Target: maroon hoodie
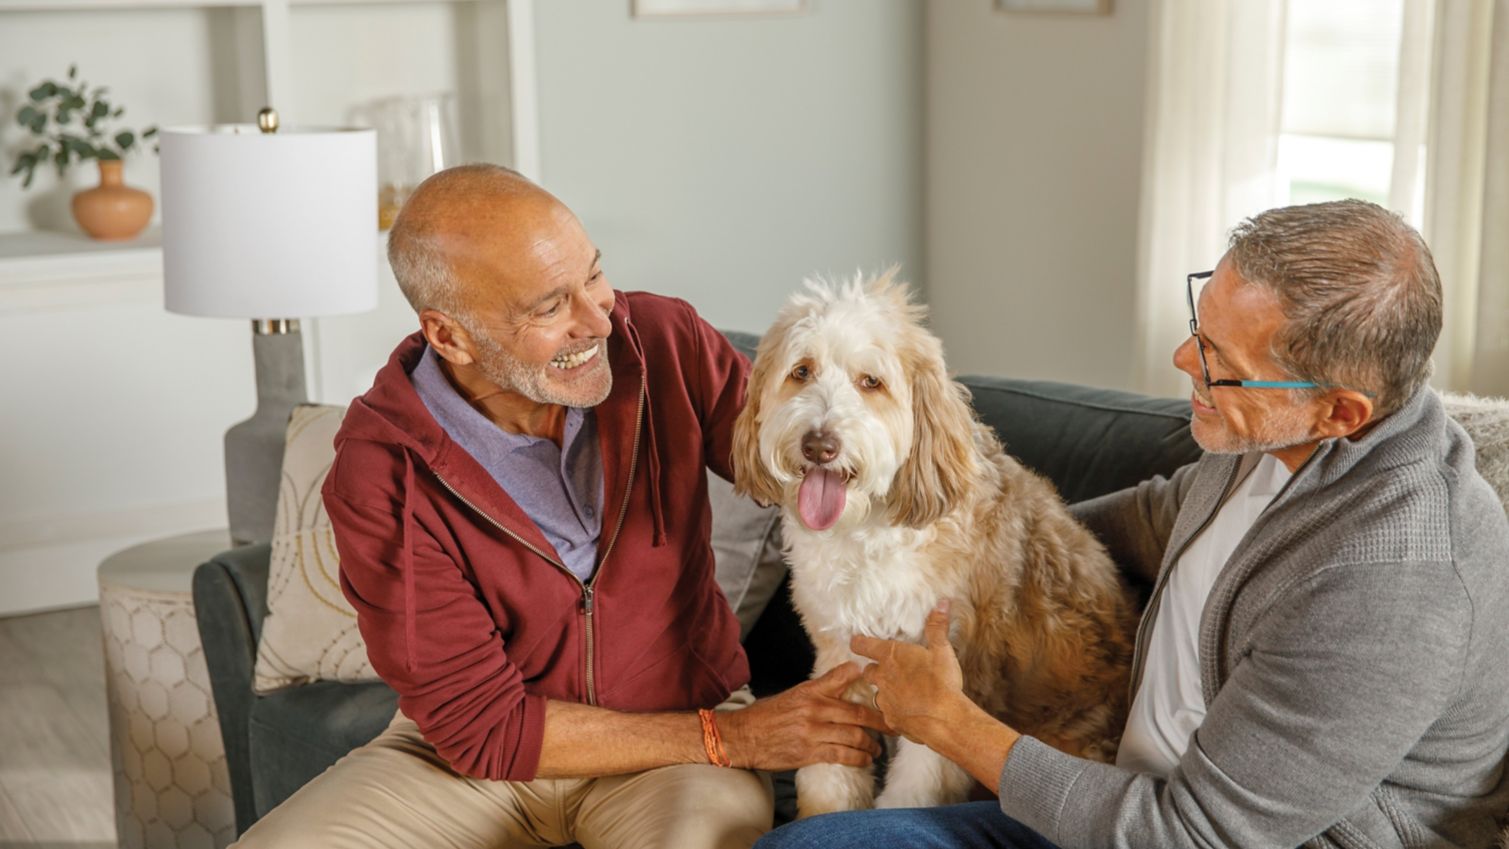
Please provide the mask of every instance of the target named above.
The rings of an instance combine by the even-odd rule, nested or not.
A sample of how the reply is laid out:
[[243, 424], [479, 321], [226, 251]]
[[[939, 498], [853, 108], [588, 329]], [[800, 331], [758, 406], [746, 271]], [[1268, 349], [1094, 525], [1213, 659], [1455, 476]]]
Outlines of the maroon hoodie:
[[461, 774], [495, 780], [531, 780], [538, 769], [546, 699], [587, 703], [624, 711], [686, 710], [716, 705], [750, 678], [737, 621], [715, 582], [705, 468], [731, 479], [731, 435], [747, 381], [748, 361], [684, 302], [644, 293], [617, 293], [607, 348], [614, 381], [610, 396], [596, 408], [606, 496], [596, 572], [586, 585], [568, 571], [541, 532], [481, 465], [449, 437], [428, 411], [408, 379], [425, 347], [418, 332], [401, 342], [366, 394], [352, 402], [336, 438], [336, 456], [322, 491], [339, 552], [342, 589], [354, 607], [374, 670], [399, 693], [399, 706], [443, 757]]

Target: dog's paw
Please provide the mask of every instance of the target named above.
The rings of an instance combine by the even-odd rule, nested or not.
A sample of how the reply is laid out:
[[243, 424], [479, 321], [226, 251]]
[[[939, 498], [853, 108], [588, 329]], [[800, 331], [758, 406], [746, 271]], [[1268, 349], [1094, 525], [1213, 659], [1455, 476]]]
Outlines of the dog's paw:
[[798, 799], [798, 819], [828, 813], [867, 809], [873, 806], [875, 785], [872, 768], [860, 768], [829, 764], [816, 764], [796, 770], [796, 784]]
[[887, 773], [885, 786], [875, 803], [876, 808], [900, 808], [929, 807], [966, 801], [972, 780], [963, 769], [922, 745], [903, 739]]

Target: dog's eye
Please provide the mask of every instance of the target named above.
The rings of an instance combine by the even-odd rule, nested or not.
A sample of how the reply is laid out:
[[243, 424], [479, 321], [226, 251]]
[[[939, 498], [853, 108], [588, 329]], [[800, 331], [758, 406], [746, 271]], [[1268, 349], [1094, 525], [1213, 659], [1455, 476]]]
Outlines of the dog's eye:
[[860, 377], [859, 384], [863, 389], [872, 391], [881, 389], [884, 383], [876, 376], [867, 374]]
[[806, 364], [798, 364], [790, 373], [791, 378], [800, 382], [804, 382], [811, 378], [811, 370]]

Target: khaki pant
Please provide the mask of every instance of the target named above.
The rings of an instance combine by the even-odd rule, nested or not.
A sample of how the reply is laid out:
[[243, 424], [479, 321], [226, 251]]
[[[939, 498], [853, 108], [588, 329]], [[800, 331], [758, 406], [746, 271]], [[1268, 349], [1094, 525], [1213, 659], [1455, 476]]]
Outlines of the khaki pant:
[[[580, 844], [586, 849], [683, 849], [749, 847], [772, 826], [773, 800], [769, 777], [762, 773], [697, 764], [672, 766], [626, 775], [581, 779], [539, 779], [528, 782], [489, 781], [457, 775], [421, 736], [416, 725], [400, 712], [380, 736], [350, 753], [250, 828], [235, 846], [326, 849], [349, 847], [470, 847], [496, 849]], [[732, 695], [719, 710], [742, 708], [754, 700], [746, 688]]]

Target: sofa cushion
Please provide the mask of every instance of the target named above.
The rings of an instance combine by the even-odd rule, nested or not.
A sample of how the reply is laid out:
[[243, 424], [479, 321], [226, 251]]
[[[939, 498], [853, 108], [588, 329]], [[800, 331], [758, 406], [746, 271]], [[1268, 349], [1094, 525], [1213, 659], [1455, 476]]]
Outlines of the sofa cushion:
[[971, 391], [973, 404], [983, 421], [996, 430], [1008, 453], [1052, 482], [1068, 504], [1132, 486], [1156, 474], [1166, 475], [1198, 458], [1200, 451], [1190, 433], [1190, 406], [1188, 400], [1156, 398], [1120, 391], [1044, 381], [1029, 381], [967, 375], [959, 380]]
[[716, 580], [740, 622], [741, 640], [747, 637], [785, 577], [786, 566], [782, 553], [779, 508], [762, 507], [746, 496], [735, 495], [731, 484], [714, 474], [707, 473], [709, 500], [712, 513], [711, 543], [715, 558]]

